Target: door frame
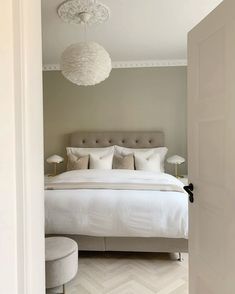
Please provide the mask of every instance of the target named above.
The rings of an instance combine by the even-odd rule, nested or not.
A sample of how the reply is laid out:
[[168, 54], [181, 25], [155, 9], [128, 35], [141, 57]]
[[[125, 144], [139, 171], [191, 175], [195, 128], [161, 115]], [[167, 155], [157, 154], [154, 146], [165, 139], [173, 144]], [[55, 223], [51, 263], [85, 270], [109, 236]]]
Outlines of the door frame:
[[4, 265], [0, 270], [1, 281], [0, 286], [0, 293], [21, 294], [41, 294], [45, 293], [44, 230], [44, 206], [43, 183], [43, 125], [42, 80], [42, 51], [41, 28], [41, 0], [9, 0], [2, 3], [2, 12], [0, 20], [1, 31], [0, 48], [1, 71], [0, 76], [1, 106], [0, 111], [1, 133], [0, 151], [2, 155], [0, 169], [1, 180], [0, 193], [2, 200], [0, 210], [1, 243], [0, 258]]

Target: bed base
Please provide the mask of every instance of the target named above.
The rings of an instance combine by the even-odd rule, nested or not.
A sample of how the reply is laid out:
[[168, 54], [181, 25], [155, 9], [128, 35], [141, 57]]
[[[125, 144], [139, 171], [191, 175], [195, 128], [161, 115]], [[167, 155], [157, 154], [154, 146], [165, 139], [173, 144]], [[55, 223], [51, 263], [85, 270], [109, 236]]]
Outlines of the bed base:
[[[179, 253], [188, 252], [188, 240], [184, 239], [166, 238], [160, 238], [148, 237], [150, 238], [142, 237], [98, 237], [79, 235], [57, 235], [56, 236], [65, 236], [70, 238], [74, 240], [78, 243], [79, 247], [79, 251], [115, 251], [138, 252], [156, 252]], [[181, 262], [182, 256], [180, 253], [179, 259]], [[56, 235], [48, 235], [50, 236], [54, 236]]]

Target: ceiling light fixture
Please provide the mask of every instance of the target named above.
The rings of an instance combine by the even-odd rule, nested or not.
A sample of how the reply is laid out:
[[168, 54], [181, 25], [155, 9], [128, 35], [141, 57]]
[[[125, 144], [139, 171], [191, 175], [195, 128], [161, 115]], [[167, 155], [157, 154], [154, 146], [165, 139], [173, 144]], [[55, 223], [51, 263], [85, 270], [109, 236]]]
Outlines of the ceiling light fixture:
[[[61, 59], [61, 71], [65, 78], [78, 85], [88, 86], [97, 84], [109, 77], [112, 68], [111, 59], [107, 51], [102, 46], [95, 42], [86, 41], [70, 45], [62, 54]], [[83, 24], [85, 27], [85, 33], [87, 25], [99, 24], [107, 20], [110, 14], [108, 8], [102, 4], [95, 1], [81, 0], [72, 0], [62, 3], [57, 11], [62, 20], [68, 23]]]
[[58, 14], [63, 21], [72, 24], [80, 24], [95, 25], [100, 24], [107, 21], [109, 19], [110, 15], [110, 11], [108, 7], [103, 4], [96, 1], [88, 0], [70, 0], [61, 4], [58, 9]]

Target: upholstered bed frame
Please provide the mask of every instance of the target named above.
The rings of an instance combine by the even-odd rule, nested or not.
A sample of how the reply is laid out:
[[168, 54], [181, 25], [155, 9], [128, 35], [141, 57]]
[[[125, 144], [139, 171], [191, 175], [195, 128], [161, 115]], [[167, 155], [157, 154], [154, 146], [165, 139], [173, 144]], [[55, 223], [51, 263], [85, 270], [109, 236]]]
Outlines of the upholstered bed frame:
[[[188, 248], [188, 241], [184, 239], [157, 238], [125, 237], [105, 237], [107, 236], [99, 237], [87, 236], [67, 235], [79, 243], [79, 250], [100, 251], [128, 251], [151, 252], [187, 252]], [[70, 147], [105, 147], [115, 145], [132, 148], [145, 148], [164, 147], [164, 134], [160, 131], [142, 131], [138, 132], [134, 131], [124, 132], [118, 131], [106, 132], [82, 132], [78, 131], [70, 135]]]

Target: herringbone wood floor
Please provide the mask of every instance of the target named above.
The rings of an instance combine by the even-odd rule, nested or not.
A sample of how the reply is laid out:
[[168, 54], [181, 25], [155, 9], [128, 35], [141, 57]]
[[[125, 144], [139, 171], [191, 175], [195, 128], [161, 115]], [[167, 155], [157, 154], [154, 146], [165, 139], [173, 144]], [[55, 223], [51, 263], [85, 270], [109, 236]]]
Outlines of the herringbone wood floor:
[[79, 257], [79, 270], [77, 276], [71, 282], [66, 285], [66, 294], [147, 294], [151, 294], [155, 293], [160, 294], [188, 294], [188, 258], [187, 254], [184, 254], [184, 261], [182, 262], [177, 261], [178, 255], [172, 254], [138, 253], [81, 253]]

